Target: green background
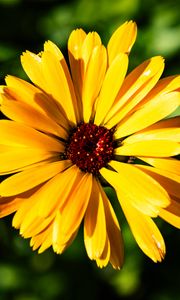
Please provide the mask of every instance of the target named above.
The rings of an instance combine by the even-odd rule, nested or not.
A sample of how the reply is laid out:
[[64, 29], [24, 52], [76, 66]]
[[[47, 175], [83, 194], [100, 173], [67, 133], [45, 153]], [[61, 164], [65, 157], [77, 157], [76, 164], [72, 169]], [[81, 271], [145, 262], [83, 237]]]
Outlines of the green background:
[[[16, 230], [11, 227], [11, 215], [0, 221], [0, 300], [38, 300], [79, 299], [94, 300], [106, 297], [113, 300], [119, 299], [126, 300], [177, 300], [180, 292], [179, 285], [180, 272], [179, 267], [179, 247], [180, 243], [178, 230], [160, 220], [156, 220], [167, 244], [167, 254], [165, 260], [160, 264], [155, 264], [141, 252], [135, 242], [123, 216], [114, 195], [111, 190], [107, 190], [115, 208], [122, 228], [125, 245], [125, 263], [122, 271], [115, 271], [109, 266], [104, 269], [98, 269], [95, 263], [90, 261], [85, 252], [82, 229], [72, 246], [62, 256], [54, 254], [51, 249], [40, 255], [32, 251], [29, 245], [29, 241], [21, 238]], [[134, 19], [138, 25], [138, 37], [130, 56], [130, 70], [149, 57], [156, 55], [163, 55], [166, 60], [166, 68], [163, 76], [179, 73], [180, 51], [180, 1], [172, 0], [157, 1], [153, 0], [94, 0], [58, 1], [48, 0], [44, 1], [0, 0], [0, 82], [4, 85], [4, 78], [8, 73], [27, 79], [21, 67], [19, 57], [21, 53], [27, 49], [31, 51], [38, 52], [42, 50], [44, 41], [49, 39], [58, 44], [66, 57], [67, 53], [66, 45], [69, 34], [74, 28], [81, 27], [87, 31], [92, 30], [97, 31], [102, 38], [104, 44], [106, 44], [113, 31], [126, 20]]]

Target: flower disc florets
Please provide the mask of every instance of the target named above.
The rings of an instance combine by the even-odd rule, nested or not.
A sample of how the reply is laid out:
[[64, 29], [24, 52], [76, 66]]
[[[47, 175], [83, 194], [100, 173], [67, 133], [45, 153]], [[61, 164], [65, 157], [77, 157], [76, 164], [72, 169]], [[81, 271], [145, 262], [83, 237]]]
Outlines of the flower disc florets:
[[66, 156], [84, 172], [88, 172], [94, 174], [98, 174], [99, 170], [107, 164], [111, 160], [113, 156], [114, 146], [115, 145], [113, 137], [114, 129], [108, 129], [102, 126], [98, 126], [94, 124], [90, 123], [82, 123], [74, 129], [70, 135], [66, 148]]

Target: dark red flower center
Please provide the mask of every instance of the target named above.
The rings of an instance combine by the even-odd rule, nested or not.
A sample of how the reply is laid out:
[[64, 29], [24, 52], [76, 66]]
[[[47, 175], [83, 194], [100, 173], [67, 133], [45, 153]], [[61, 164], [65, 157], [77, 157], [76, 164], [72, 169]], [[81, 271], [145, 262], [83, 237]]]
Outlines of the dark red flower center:
[[68, 140], [65, 153], [67, 158], [71, 160], [75, 164], [83, 171], [95, 174], [98, 174], [99, 170], [107, 164], [113, 157], [114, 145], [114, 141], [113, 137], [114, 129], [108, 129], [102, 126], [98, 126], [94, 124], [88, 123], [83, 123], [78, 126], [74, 129], [72, 131]]

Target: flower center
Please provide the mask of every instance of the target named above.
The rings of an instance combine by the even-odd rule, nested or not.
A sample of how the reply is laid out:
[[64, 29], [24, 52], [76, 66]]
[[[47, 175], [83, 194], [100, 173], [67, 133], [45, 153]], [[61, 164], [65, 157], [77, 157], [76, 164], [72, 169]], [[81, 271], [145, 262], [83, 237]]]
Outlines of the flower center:
[[65, 153], [66, 157], [79, 167], [82, 171], [91, 173], [98, 174], [99, 170], [103, 167], [112, 159], [113, 155], [114, 147], [115, 143], [113, 137], [114, 129], [108, 129], [102, 126], [98, 126], [94, 124], [90, 123], [82, 123], [73, 130], [69, 137], [66, 148]]

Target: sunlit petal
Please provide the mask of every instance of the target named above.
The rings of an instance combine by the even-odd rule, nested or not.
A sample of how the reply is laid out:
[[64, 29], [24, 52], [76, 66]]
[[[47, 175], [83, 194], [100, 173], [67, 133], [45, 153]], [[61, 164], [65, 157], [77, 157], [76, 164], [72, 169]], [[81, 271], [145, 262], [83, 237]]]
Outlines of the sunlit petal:
[[122, 25], [114, 32], [109, 41], [107, 48], [108, 50], [109, 64], [111, 64], [115, 57], [120, 53], [129, 53], [136, 39], [137, 31], [137, 27], [135, 22], [129, 21], [130, 22], [126, 22]]

